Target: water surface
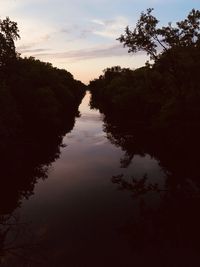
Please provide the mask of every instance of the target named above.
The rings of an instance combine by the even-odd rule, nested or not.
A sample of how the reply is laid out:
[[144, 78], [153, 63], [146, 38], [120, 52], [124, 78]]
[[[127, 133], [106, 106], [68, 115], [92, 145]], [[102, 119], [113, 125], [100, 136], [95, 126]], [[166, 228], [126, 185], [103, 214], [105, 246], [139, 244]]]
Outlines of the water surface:
[[[20, 222], [26, 224], [20, 232], [18, 239], [20, 252], [15, 253], [23, 256], [11, 256], [6, 260], [12, 262], [13, 266], [24, 266], [21, 262], [29, 262], [30, 266], [132, 266], [134, 251], [127, 229], [138, 215], [138, 200], [132, 198], [131, 192], [119, 190], [119, 185], [112, 183], [113, 176], [120, 176], [141, 178], [148, 174], [148, 181], [164, 184], [165, 175], [157, 161], [149, 155], [135, 155], [130, 164], [127, 168], [121, 168], [120, 161], [124, 154], [121, 148], [110, 143], [104, 130], [103, 115], [97, 110], [91, 110], [89, 104], [91, 94], [87, 93], [79, 107], [80, 115], [76, 120], [74, 129], [64, 137], [60, 157], [48, 169], [48, 179], [39, 180], [34, 189], [34, 194], [27, 199], [23, 199], [21, 206], [14, 211]], [[22, 243], [31, 245], [29, 250], [21, 249]], [[150, 196], [149, 202], [156, 202], [156, 197]]]

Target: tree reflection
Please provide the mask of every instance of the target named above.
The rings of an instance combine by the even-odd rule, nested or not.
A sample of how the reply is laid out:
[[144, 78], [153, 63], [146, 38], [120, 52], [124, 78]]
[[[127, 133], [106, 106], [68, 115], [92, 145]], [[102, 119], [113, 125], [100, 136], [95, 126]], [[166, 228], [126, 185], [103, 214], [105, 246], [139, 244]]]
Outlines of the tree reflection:
[[[14, 211], [21, 205], [21, 201], [25, 198], [28, 198], [33, 195], [35, 186], [39, 179], [47, 179], [49, 168], [54, 161], [60, 157], [60, 150], [63, 146], [62, 142], [64, 133], [56, 135], [49, 133], [49, 136], [39, 136], [31, 135], [21, 136], [20, 140], [10, 140], [9, 147], [7, 145], [5, 150], [0, 155], [1, 172], [0, 187], [0, 261], [3, 260], [4, 256], [8, 254], [18, 256], [27, 262], [31, 259], [24, 259], [24, 250], [33, 252], [35, 248], [36, 244], [34, 244], [33, 238], [29, 230], [29, 225], [25, 222], [20, 222], [20, 218], [16, 216]], [[74, 113], [73, 113], [65, 128], [67, 133], [74, 128], [75, 117]]]
[[[174, 264], [181, 264], [176, 266], [189, 266], [196, 256], [196, 252], [199, 248], [200, 230], [199, 231], [200, 219], [198, 213], [200, 206], [199, 153], [200, 149], [199, 134], [199, 129], [184, 129], [179, 125], [172, 130], [164, 131], [156, 131], [153, 127], [149, 129], [135, 123], [130, 123], [125, 119], [121, 120], [112, 114], [106, 112], [104, 120], [104, 130], [111, 143], [121, 148], [124, 152], [124, 156], [120, 162], [122, 168], [128, 168], [135, 155], [145, 156], [147, 153], [158, 161], [166, 176], [165, 184], [161, 186], [157, 183], [151, 183], [147, 172], [142, 178], [132, 177], [128, 177], [122, 174], [116, 175], [112, 177], [112, 182], [118, 185], [119, 190], [128, 190], [138, 205], [138, 213], [133, 214], [134, 218], [132, 223], [123, 227], [122, 232], [129, 239], [135, 250], [137, 255], [144, 253], [147, 255], [153, 248], [160, 259], [164, 258], [167, 251], [170, 261], [174, 256]], [[183, 253], [184, 249], [188, 252], [184, 255], [178, 257], [178, 253]], [[144, 264], [148, 264], [148, 259], [145, 259]], [[187, 257], [188, 262], [184, 263]], [[180, 262], [176, 263], [179, 258]]]

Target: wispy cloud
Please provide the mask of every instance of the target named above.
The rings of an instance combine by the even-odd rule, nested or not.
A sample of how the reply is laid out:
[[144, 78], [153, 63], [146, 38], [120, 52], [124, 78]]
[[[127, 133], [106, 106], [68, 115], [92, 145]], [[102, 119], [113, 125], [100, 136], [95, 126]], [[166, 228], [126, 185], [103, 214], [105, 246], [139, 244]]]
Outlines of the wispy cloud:
[[88, 59], [102, 58], [109, 57], [118, 57], [122, 56], [127, 55], [127, 51], [120, 45], [112, 45], [103, 48], [101, 47], [96, 47], [88, 49], [73, 50], [65, 52], [49, 53], [39, 53], [33, 54], [34, 57], [39, 58], [51, 58], [57, 59], [59, 58], [66, 59], [74, 61], [78, 61]]
[[132, 58], [128, 56], [127, 49], [124, 49], [116, 39], [123, 33], [126, 25], [134, 26], [141, 12], [145, 10], [149, 7], [155, 7], [155, 15], [165, 26], [168, 21], [177, 21], [184, 18], [193, 7], [199, 9], [199, 0], [193, 0], [188, 1], [180, 0], [78, 0], [0, 0], [0, 18], [2, 19], [8, 16], [12, 20], [17, 22], [20, 32], [21, 40], [16, 42], [17, 50], [23, 56], [35, 56], [41, 60], [50, 61], [55, 66], [70, 69], [76, 77], [86, 81], [97, 76], [101, 69], [105, 68], [112, 65], [133, 66], [140, 66], [145, 63], [144, 55]]
[[127, 25], [128, 23], [128, 19], [125, 17], [120, 16], [113, 19], [107, 20], [94, 19], [93, 18], [92, 23], [96, 25], [96, 29], [92, 32], [95, 34], [103, 37], [116, 38], [117, 38]]
[[18, 52], [22, 54], [29, 53], [29, 54], [32, 53], [36, 53], [45, 52], [50, 50], [52, 49], [43, 48], [39, 48], [33, 49], [23, 48], [23, 46], [20, 48], [18, 48]]

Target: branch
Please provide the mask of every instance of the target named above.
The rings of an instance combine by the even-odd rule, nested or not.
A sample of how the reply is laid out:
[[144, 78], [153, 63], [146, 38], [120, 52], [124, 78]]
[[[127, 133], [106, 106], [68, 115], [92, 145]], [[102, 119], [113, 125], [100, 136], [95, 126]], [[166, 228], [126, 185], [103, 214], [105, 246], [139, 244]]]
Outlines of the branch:
[[161, 42], [158, 38], [156, 34], [154, 37], [153, 35], [154, 40], [155, 40], [162, 46], [165, 51], [167, 51], [167, 49]]

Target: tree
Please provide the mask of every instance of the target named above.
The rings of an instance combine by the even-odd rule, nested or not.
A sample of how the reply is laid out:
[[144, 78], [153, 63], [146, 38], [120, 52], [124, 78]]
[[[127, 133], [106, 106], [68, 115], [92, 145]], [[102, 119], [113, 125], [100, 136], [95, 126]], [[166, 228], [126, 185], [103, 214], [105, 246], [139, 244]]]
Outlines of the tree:
[[17, 23], [10, 20], [8, 16], [6, 19], [2, 20], [0, 20], [0, 68], [4, 67], [9, 61], [15, 59], [17, 56], [15, 45], [14, 41], [20, 38], [19, 33], [18, 26], [17, 28]]
[[174, 27], [170, 21], [167, 26], [159, 28], [157, 27], [159, 22], [152, 14], [153, 8], [148, 8], [145, 14], [143, 11], [137, 23], [135, 28], [132, 30], [127, 26], [125, 30], [125, 34], [122, 34], [118, 39], [124, 46], [129, 48], [128, 52], [131, 53], [132, 52], [145, 51], [149, 55], [152, 60], [157, 60], [159, 56], [163, 51], [165, 52], [175, 47], [184, 47], [193, 46], [195, 47], [200, 46], [200, 11], [194, 9], [190, 12], [185, 20], [176, 23]]

